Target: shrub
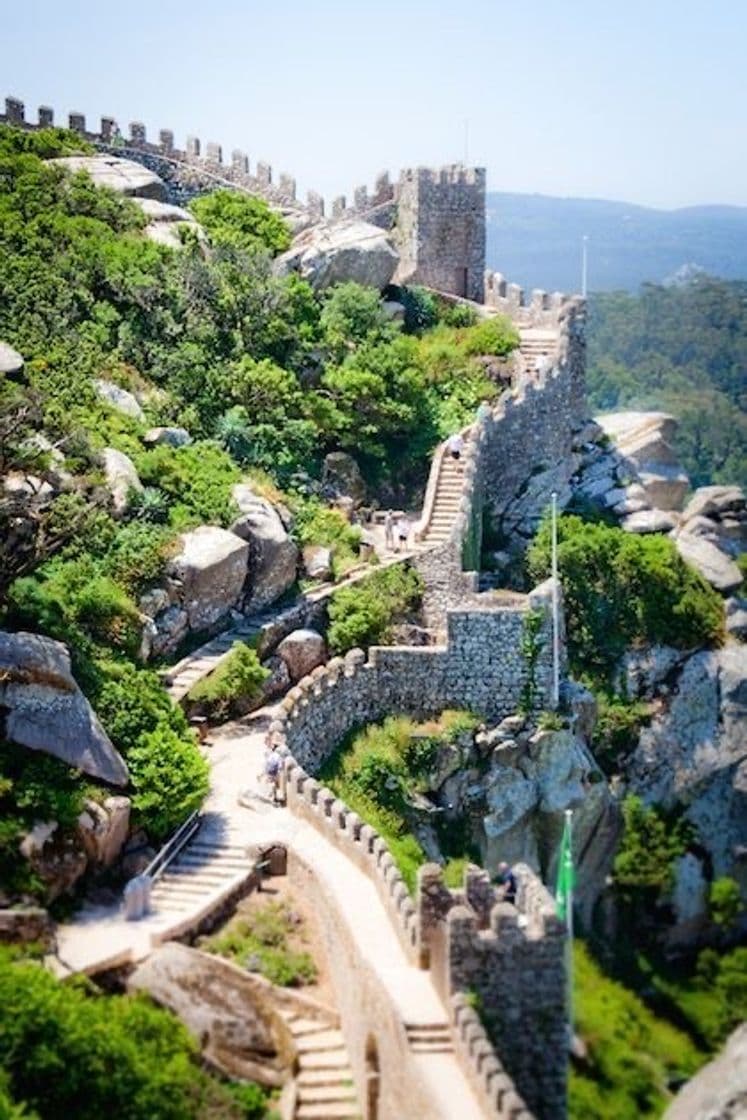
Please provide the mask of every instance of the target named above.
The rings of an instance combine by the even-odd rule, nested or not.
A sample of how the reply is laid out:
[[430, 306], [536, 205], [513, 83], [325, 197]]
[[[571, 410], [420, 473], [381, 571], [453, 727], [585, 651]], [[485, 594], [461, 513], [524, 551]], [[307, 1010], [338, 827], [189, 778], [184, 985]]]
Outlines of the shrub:
[[361, 538], [361, 530], [349, 523], [340, 511], [326, 507], [316, 499], [295, 499], [293, 503], [294, 520], [293, 534], [300, 548], [314, 545], [329, 548], [332, 554], [332, 569], [334, 578], [338, 579], [358, 560], [358, 549]]
[[127, 756], [131, 782], [135, 790], [133, 805], [153, 839], [160, 840], [185, 820], [188, 815], [199, 807], [207, 794], [209, 786], [209, 765], [200, 753], [194, 740], [185, 738], [164, 724], [159, 724], [153, 731], [142, 734]]
[[97, 1120], [108, 1113], [129, 1120], [195, 1120], [220, 1116], [227, 1120], [238, 1120], [243, 1114], [227, 1090], [200, 1070], [197, 1046], [179, 1020], [168, 1011], [155, 1007], [146, 996], [101, 996], [83, 979], [62, 984], [38, 964], [14, 963], [0, 957], [0, 1062], [12, 1097], [43, 1117], [74, 1116], [80, 1120]]
[[290, 908], [285, 902], [268, 902], [262, 907], [245, 910], [239, 913], [219, 932], [201, 942], [201, 948], [231, 960], [247, 970], [261, 973], [272, 983], [286, 987], [294, 987], [313, 983], [318, 973], [313, 960], [307, 952], [293, 950], [288, 943], [289, 936], [298, 932], [297, 925]]
[[228, 526], [235, 517], [237, 512], [231, 498], [231, 488], [241, 477], [238, 468], [222, 448], [210, 441], [202, 441], [178, 448], [163, 444], [140, 454], [135, 462], [143, 484], [157, 488], [167, 496], [171, 505], [170, 522], [175, 529], [183, 530], [204, 523]]
[[616, 696], [609, 697], [605, 692], [597, 691], [597, 718], [592, 736], [592, 740], [595, 756], [600, 762], [616, 765], [636, 747], [641, 729], [649, 719], [651, 714], [649, 705], [643, 702], [632, 702]]
[[228, 245], [243, 249], [266, 249], [276, 253], [281, 252], [289, 247], [291, 238], [288, 226], [281, 216], [259, 197], [246, 195], [226, 189], [220, 189], [191, 200], [190, 208], [215, 245]]
[[505, 356], [519, 345], [519, 336], [517, 330], [507, 318], [499, 315], [492, 318], [483, 320], [465, 330], [462, 345], [465, 353], [469, 355], [484, 355]]
[[727, 926], [733, 925], [743, 908], [742, 906], [740, 889], [738, 884], [732, 877], [724, 876], [714, 880], [710, 885], [709, 896], [709, 907], [712, 920], [718, 925]]
[[419, 604], [422, 594], [422, 579], [416, 571], [400, 565], [396, 565], [377, 573], [353, 586], [339, 589], [330, 599], [329, 610], [330, 625], [327, 636], [330, 648], [336, 655], [357, 646], [365, 647], [387, 641], [393, 625]]
[[174, 553], [176, 543], [173, 531], [155, 524], [149, 524], [145, 519], [124, 524], [119, 530], [106, 556], [104, 564], [105, 571], [130, 594], [137, 595], [162, 575], [168, 558]]
[[408, 333], [419, 334], [436, 325], [440, 316], [437, 298], [428, 290], [419, 286], [397, 288], [395, 297], [405, 308], [404, 328]]
[[[571, 667], [607, 684], [620, 657], [626, 648], [637, 643], [668, 644], [682, 649], [720, 641], [722, 635], [723, 607], [721, 598], [701, 577], [684, 563], [671, 540], [658, 536], [640, 536], [598, 523], [590, 524], [573, 515], [558, 519], [558, 565], [564, 591]], [[545, 518], [527, 556], [530, 579], [536, 582], [548, 576], [550, 568], [550, 519]]]
[[691, 827], [681, 819], [673, 822], [666, 819], [658, 809], [645, 807], [639, 796], [628, 795], [622, 803], [624, 831], [614, 863], [614, 878], [616, 883], [623, 888], [653, 892], [658, 897], [672, 886], [673, 866], [675, 858], [683, 855], [691, 838]]
[[271, 673], [260, 664], [256, 651], [242, 641], [235, 641], [227, 658], [209, 675], [194, 685], [189, 694], [189, 700], [206, 706], [214, 718], [219, 719], [226, 718], [228, 714], [239, 702], [248, 708], [261, 696], [263, 683]]

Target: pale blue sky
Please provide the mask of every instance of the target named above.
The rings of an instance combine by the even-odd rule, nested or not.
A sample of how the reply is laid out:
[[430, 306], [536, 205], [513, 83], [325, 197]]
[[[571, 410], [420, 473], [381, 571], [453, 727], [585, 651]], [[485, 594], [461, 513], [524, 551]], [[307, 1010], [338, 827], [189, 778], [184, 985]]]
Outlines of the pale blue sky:
[[469, 123], [469, 161], [487, 166], [490, 189], [618, 199], [664, 207], [706, 203], [747, 204], [747, 3], [743, 0], [525, 0], [380, 0], [376, 3], [335, 0], [179, 0], [125, 0], [30, 0], [6, 6], [2, 19], [2, 93], [22, 97], [31, 116], [39, 104], [52, 104], [60, 122], [70, 108], [85, 112], [94, 123], [104, 113], [124, 124], [142, 118], [153, 139], [159, 127], [172, 127], [181, 146], [188, 132], [244, 150], [329, 196], [368, 182], [382, 169], [463, 159], [466, 119]]

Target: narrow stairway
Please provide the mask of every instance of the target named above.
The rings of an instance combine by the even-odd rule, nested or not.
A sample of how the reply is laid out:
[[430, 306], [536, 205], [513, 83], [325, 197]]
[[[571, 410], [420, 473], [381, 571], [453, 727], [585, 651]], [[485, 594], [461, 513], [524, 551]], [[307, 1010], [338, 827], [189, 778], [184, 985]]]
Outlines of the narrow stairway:
[[419, 1054], [437, 1054], [452, 1053], [454, 1049], [449, 1026], [446, 1022], [429, 1024], [406, 1024], [406, 1032], [411, 1052]]
[[[426, 547], [436, 545], [447, 539], [457, 515], [462, 494], [464, 470], [464, 452], [459, 460], [455, 460], [446, 452], [441, 461], [435, 497], [428, 526], [422, 538], [422, 542]], [[469, 434], [465, 438], [465, 447], [468, 446]]]
[[201, 904], [210, 900], [218, 893], [229, 893], [246, 879], [252, 871], [252, 861], [247, 857], [246, 844], [230, 837], [213, 837], [203, 829], [197, 836], [178, 856], [154, 885], [151, 894], [151, 909], [160, 915], [193, 913]]
[[361, 1115], [344, 1038], [339, 1028], [319, 1019], [305, 1018], [292, 1012], [282, 1012], [294, 1037], [299, 1054], [299, 1069], [297, 1077], [298, 1096], [294, 1116], [296, 1120], [360, 1120]]
[[544, 372], [545, 367], [550, 368], [557, 351], [559, 336], [557, 331], [528, 328], [520, 330], [520, 340], [519, 351], [523, 359], [525, 372], [533, 378], [539, 373], [538, 362]]

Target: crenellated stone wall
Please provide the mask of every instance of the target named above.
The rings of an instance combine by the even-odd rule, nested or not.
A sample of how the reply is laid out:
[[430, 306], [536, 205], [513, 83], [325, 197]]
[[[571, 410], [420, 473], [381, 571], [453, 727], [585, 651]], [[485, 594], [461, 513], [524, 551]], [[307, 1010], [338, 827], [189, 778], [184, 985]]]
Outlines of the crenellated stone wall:
[[427, 717], [448, 708], [466, 708], [494, 721], [516, 712], [530, 672], [522, 649], [528, 610], [541, 609], [544, 619], [539, 639], [541, 646], [534, 672], [535, 705], [539, 710], [551, 705], [550, 581], [510, 606], [491, 606], [487, 595], [485, 605], [449, 610], [447, 617], [447, 642], [446, 646], [404, 647], [372, 647], [367, 660], [363, 651], [355, 650], [320, 667], [290, 690], [280, 704], [280, 726], [276, 728], [296, 762], [315, 774], [349, 731], [395, 712]]
[[[502, 901], [485, 872], [468, 868], [463, 891], [452, 891], [444, 886], [442, 868], [428, 864], [419, 871], [418, 909], [421, 942], [427, 947], [433, 981], [444, 999], [452, 999], [455, 993], [474, 993], [480, 1000], [501, 1065], [530, 1110], [541, 1120], [558, 1120], [566, 1114], [567, 1040], [565, 969], [565, 928], [557, 917], [551, 895], [527, 866], [520, 863], [513, 868], [518, 888], [515, 906]], [[476, 1072], [482, 1076], [486, 1100], [497, 1105], [501, 1094], [509, 1090], [499, 1071], [491, 1067], [492, 1075], [488, 1080], [480, 1069], [478, 1054], [486, 1048], [473, 1046]], [[485, 1030], [473, 1020], [473, 1040], [482, 1039]], [[462, 1011], [462, 1020], [471, 1018]]]

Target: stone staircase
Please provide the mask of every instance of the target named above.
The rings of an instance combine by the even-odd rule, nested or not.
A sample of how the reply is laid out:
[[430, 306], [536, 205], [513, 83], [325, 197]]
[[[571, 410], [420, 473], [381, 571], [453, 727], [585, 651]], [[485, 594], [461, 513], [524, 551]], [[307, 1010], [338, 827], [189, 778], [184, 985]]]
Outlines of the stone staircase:
[[[422, 538], [422, 542], [425, 547], [432, 547], [447, 539], [457, 515], [462, 494], [465, 458], [464, 451], [460, 460], [454, 460], [447, 451], [441, 461], [433, 506], [427, 528]], [[469, 444], [469, 435], [465, 439], [465, 451]]]
[[405, 1024], [410, 1051], [417, 1054], [437, 1054], [454, 1053], [454, 1048], [449, 1025], [445, 1022], [442, 1023], [422, 1024]]
[[533, 378], [538, 374], [538, 361], [542, 362], [543, 367], [549, 368], [556, 354], [559, 340], [559, 335], [557, 331], [531, 328], [520, 329], [520, 339], [519, 352], [523, 360], [525, 372]]
[[167, 914], [179, 915], [191, 913], [205, 903], [214, 903], [216, 895], [228, 895], [245, 881], [253, 870], [253, 861], [247, 856], [246, 843], [230, 836], [213, 837], [203, 829], [197, 836], [178, 856], [154, 885], [151, 892], [151, 909], [160, 915]]
[[297, 1094], [294, 1120], [360, 1120], [361, 1114], [345, 1042], [339, 1027], [318, 1018], [306, 1018], [290, 1009], [281, 1011], [294, 1037], [299, 1055], [299, 1068], [297, 1076]]

